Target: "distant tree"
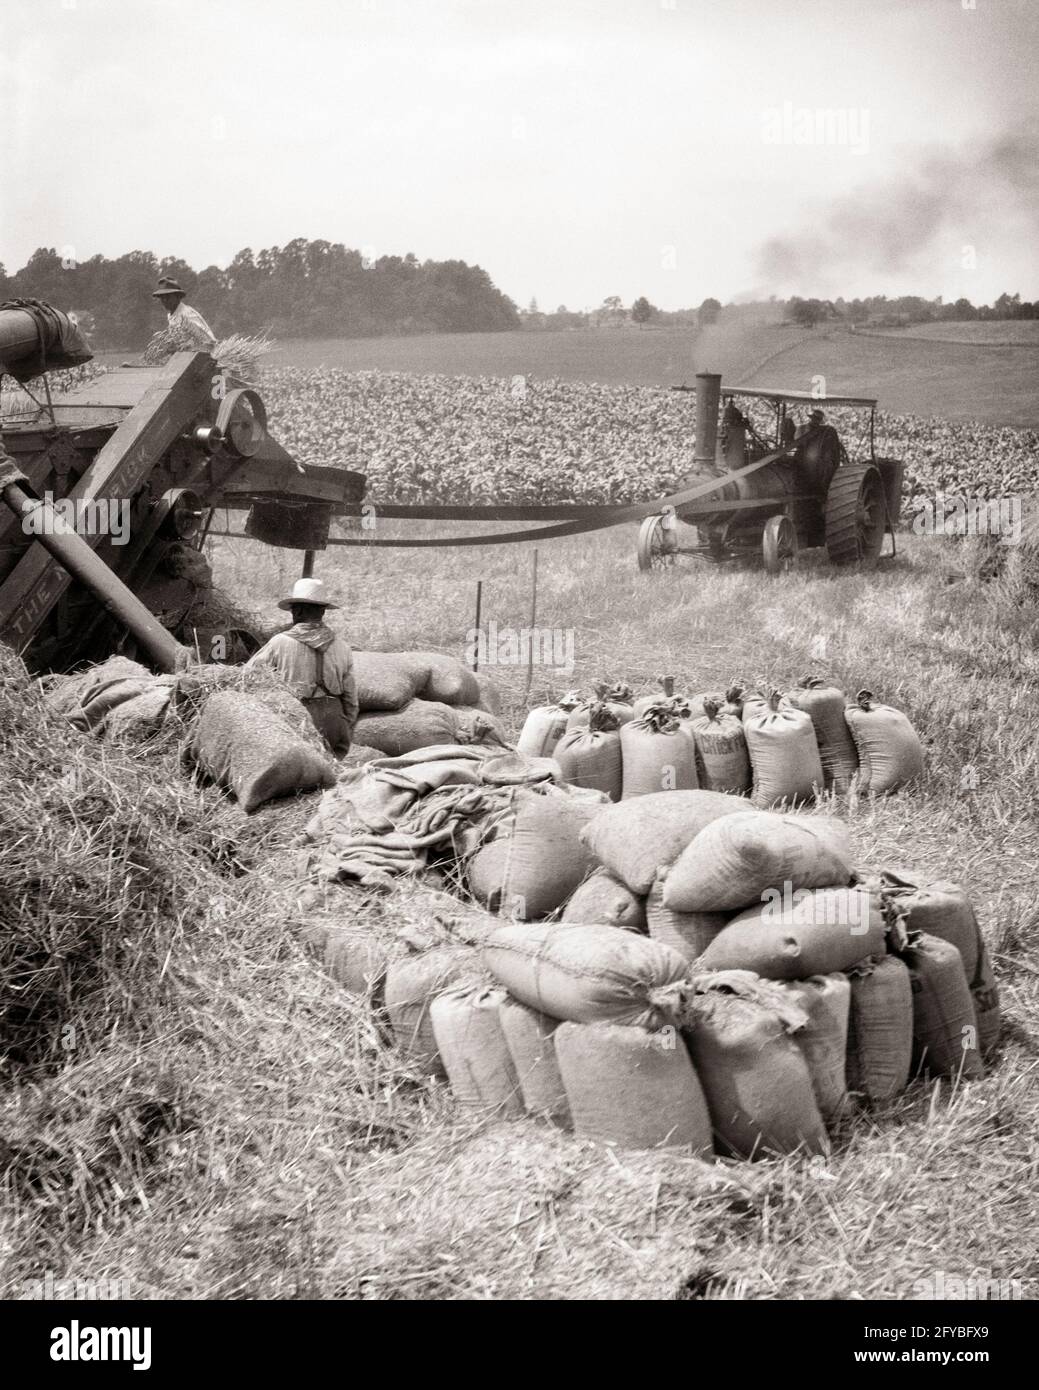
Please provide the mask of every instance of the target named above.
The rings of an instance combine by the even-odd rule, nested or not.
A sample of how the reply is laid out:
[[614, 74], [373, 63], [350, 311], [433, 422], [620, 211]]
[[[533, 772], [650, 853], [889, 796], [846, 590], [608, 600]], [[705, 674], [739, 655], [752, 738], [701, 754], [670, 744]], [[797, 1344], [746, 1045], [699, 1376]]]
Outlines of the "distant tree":
[[698, 322], [701, 327], [708, 326], [716, 322], [721, 311], [722, 306], [716, 298], [709, 297], [704, 299], [697, 312]]
[[804, 327], [814, 328], [822, 319], [826, 312], [826, 306], [817, 299], [804, 300], [796, 297], [789, 302], [788, 307], [794, 322]]
[[976, 319], [977, 311], [971, 301], [965, 297], [961, 297], [954, 302], [943, 306], [942, 317], [946, 319], [961, 321]]
[[651, 320], [658, 312], [655, 306], [644, 296], [640, 296], [633, 302], [631, 314], [633, 321], [641, 327]]
[[539, 316], [543, 326], [549, 329], [560, 330], [583, 327], [588, 327], [589, 317], [587, 313], [568, 310], [565, 305], [560, 305], [553, 313]]
[[626, 322], [628, 316], [620, 297], [615, 295], [605, 297], [600, 307], [591, 313], [591, 323], [596, 327], [620, 327]]

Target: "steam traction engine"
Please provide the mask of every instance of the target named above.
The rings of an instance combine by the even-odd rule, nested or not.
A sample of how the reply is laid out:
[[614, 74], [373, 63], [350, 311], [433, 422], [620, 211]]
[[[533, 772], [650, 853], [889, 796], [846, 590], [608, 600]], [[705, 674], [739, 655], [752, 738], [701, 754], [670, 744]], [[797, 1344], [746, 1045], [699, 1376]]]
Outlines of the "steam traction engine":
[[[678, 555], [698, 555], [715, 562], [759, 554], [770, 574], [788, 568], [799, 549], [824, 546], [833, 564], [874, 563], [881, 555], [885, 534], [892, 534], [900, 512], [903, 462], [876, 457], [874, 448], [876, 399], [838, 395], [818, 397], [805, 392], [757, 389], [722, 389], [720, 375], [697, 375], [696, 439], [692, 482], [716, 476], [720, 483], [706, 496], [642, 520], [637, 551], [640, 570], [672, 565]], [[852, 458], [834, 427], [824, 424], [798, 435], [794, 423], [795, 410], [827, 405], [868, 411], [868, 434]], [[680, 545], [676, 521], [696, 527], [696, 544]], [[752, 411], [766, 415], [767, 424], [756, 423]]]

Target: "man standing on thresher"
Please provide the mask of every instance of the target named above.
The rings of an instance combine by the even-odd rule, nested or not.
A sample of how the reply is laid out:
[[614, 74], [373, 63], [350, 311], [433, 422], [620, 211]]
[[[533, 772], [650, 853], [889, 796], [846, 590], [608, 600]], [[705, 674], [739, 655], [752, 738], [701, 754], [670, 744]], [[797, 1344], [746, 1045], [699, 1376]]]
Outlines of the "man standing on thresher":
[[159, 281], [157, 289], [152, 292], [153, 297], [158, 298], [167, 314], [167, 333], [176, 340], [178, 350], [193, 350], [211, 353], [217, 341], [215, 335], [202, 315], [185, 302], [186, 293], [175, 279], [164, 275]]
[[247, 667], [266, 665], [274, 669], [306, 707], [313, 722], [334, 753], [341, 756], [348, 753], [358, 713], [358, 698], [350, 646], [324, 623], [325, 611], [337, 608], [321, 580], [301, 577], [277, 606], [292, 613], [293, 626], [273, 636], [247, 663]]

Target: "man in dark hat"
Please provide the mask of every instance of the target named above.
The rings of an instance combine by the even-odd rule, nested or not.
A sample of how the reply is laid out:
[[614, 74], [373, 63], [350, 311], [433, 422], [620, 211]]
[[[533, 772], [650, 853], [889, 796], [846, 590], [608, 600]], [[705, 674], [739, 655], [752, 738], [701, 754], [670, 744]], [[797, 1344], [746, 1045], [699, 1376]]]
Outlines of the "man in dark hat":
[[211, 352], [216, 343], [216, 337], [201, 314], [185, 302], [186, 294], [176, 280], [168, 276], [162, 276], [151, 296], [158, 298], [167, 314], [167, 329], [176, 340], [178, 350], [191, 350]]

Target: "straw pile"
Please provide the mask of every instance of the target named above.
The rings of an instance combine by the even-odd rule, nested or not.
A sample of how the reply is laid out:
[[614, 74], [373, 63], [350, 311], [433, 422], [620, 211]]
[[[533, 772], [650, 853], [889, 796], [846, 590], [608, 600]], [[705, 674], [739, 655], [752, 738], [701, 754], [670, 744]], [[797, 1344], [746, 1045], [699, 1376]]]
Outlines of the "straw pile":
[[[260, 359], [276, 349], [277, 343], [264, 332], [257, 335], [232, 334], [217, 341], [211, 351], [221, 371], [247, 384], [255, 384], [258, 376]], [[175, 330], [167, 326], [157, 331], [146, 346], [142, 359], [148, 365], [163, 365], [175, 352], [195, 349], [197, 345], [187, 340]]]

